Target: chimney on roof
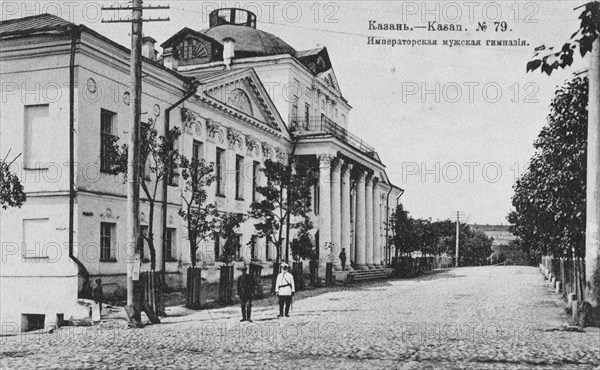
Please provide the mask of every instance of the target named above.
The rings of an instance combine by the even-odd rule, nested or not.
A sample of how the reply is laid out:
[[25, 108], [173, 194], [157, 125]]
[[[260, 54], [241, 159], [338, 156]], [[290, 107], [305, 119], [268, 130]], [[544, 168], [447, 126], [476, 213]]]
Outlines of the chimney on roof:
[[156, 61], [157, 59], [156, 51], [155, 50], [155, 46], [154, 46], [157, 41], [151, 37], [149, 36], [144, 36], [142, 39], [142, 56], [151, 60]]
[[231, 70], [231, 62], [235, 55], [235, 41], [232, 37], [227, 37], [223, 39], [223, 60], [227, 70]]

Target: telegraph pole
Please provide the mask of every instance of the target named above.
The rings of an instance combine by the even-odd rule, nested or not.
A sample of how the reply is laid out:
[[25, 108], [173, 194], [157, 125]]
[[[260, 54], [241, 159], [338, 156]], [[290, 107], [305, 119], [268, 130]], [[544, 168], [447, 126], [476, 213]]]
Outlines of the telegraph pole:
[[154, 6], [143, 7], [143, 0], [132, 0], [132, 6], [103, 7], [102, 10], [132, 10], [131, 19], [118, 19], [102, 20], [103, 23], [132, 23], [131, 41], [130, 85], [131, 93], [128, 150], [127, 181], [127, 291], [127, 305], [126, 310], [131, 323], [137, 326], [141, 326], [141, 293], [139, 287], [139, 275], [141, 263], [140, 255], [139, 210], [140, 186], [140, 135], [142, 88], [142, 27], [143, 22], [156, 21], [168, 21], [169, 18], [143, 19], [143, 9], [168, 9], [168, 6]]
[[456, 213], [456, 236], [455, 255], [455, 267], [458, 267], [459, 265], [459, 229], [460, 221], [459, 223], [460, 215], [458, 210]]
[[595, 39], [592, 45], [589, 72], [588, 76], [589, 82], [588, 107], [588, 137], [587, 150], [586, 225], [586, 249], [585, 262], [586, 282], [588, 287], [584, 297], [595, 307], [600, 303], [600, 288], [595, 280], [595, 276], [600, 265], [599, 261], [600, 237], [600, 122], [600, 36]]

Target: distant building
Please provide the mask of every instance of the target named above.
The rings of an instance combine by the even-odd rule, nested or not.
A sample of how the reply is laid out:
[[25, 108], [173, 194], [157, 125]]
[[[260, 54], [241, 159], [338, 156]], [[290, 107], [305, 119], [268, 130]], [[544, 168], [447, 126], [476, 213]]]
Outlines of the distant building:
[[474, 230], [483, 232], [487, 236], [493, 239], [492, 248], [493, 252], [489, 257], [490, 262], [493, 263], [505, 262], [511, 264], [522, 264], [527, 262], [522, 252], [511, 243], [518, 238], [508, 229], [512, 226], [510, 225], [487, 225], [473, 224], [469, 227]]
[[470, 224], [469, 227], [473, 230], [482, 232], [488, 237], [493, 239], [493, 246], [505, 245], [509, 245], [511, 241], [518, 239], [509, 229], [511, 225], [490, 225], [474, 224]]

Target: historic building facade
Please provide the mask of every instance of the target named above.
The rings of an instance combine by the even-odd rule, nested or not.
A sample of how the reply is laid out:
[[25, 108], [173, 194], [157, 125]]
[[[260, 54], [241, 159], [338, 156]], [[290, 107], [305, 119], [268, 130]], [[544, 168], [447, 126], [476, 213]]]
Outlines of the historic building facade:
[[[342, 95], [325, 48], [298, 52], [273, 35], [257, 30], [249, 12], [245, 24], [233, 24], [227, 16], [211, 17], [211, 28], [201, 31], [184, 29], [163, 43], [163, 55], [157, 59], [153, 39], [145, 37], [143, 71], [142, 123], [156, 126], [159, 135], [164, 134], [165, 114], [170, 111], [170, 126], [180, 128], [179, 153], [215, 163], [217, 178], [208, 193], [210, 202], [215, 202], [220, 211], [245, 213], [256, 196], [256, 187], [264, 183], [259, 170], [266, 159], [288, 161], [291, 155], [312, 157], [319, 162], [320, 180], [314, 191], [314, 234], [322, 264], [331, 260], [339, 270], [338, 252], [343, 247], [355, 268], [373, 268], [386, 263], [386, 222], [394, 207], [399, 189], [391, 184], [375, 149], [347, 131], [350, 106]], [[30, 314], [46, 315], [48, 322], [59, 313], [67, 317], [83, 315], [77, 300], [82, 274], [102, 278], [107, 293], [123, 288], [126, 272], [126, 194], [123, 176], [107, 173], [104, 140], [118, 137], [121, 143], [126, 142], [129, 112], [129, 50], [83, 26], [77, 26], [50, 14], [0, 22], [0, 56], [3, 93], [0, 111], [2, 115], [1, 155], [24, 153], [13, 165], [24, 185], [28, 200], [21, 209], [0, 210], [3, 256], [0, 269], [1, 323], [20, 323]], [[170, 285], [181, 286], [191, 259], [185, 224], [179, 215], [185, 190], [182, 178], [170, 178], [166, 200], [159, 191], [154, 218], [154, 244], [157, 248], [157, 266], [164, 266]], [[264, 264], [264, 274], [269, 274], [276, 249], [255, 236], [254, 220], [248, 219], [238, 230], [243, 248], [237, 260]], [[216, 279], [219, 255], [223, 241], [216, 237], [202, 244], [197, 256], [208, 280]], [[149, 228], [149, 203], [142, 198], [140, 219], [142, 233]], [[149, 251], [145, 245], [141, 269], [149, 269]], [[191, 92], [195, 85], [199, 89], [174, 109], [169, 108]], [[143, 179], [153, 187], [152, 176]], [[220, 10], [231, 16], [233, 10]]]
[[317, 157], [320, 165], [320, 182], [314, 193], [316, 201], [313, 220], [318, 229], [315, 238], [318, 244], [321, 263], [332, 260], [337, 270], [341, 268], [338, 256], [343, 247], [353, 265], [361, 269], [382, 266], [387, 252], [386, 223], [396, 204], [396, 200], [402, 189], [391, 184], [385, 172], [385, 168], [374, 148], [348, 131], [348, 118], [351, 108], [341, 91], [326, 47], [298, 51], [276, 36], [257, 29], [255, 15], [242, 9], [219, 9], [210, 14], [210, 28], [196, 32], [186, 27], [161, 45], [164, 49], [162, 60], [165, 65], [176, 69], [183, 75], [200, 78], [224, 70], [238, 70], [250, 68], [256, 71], [292, 134], [294, 155]]

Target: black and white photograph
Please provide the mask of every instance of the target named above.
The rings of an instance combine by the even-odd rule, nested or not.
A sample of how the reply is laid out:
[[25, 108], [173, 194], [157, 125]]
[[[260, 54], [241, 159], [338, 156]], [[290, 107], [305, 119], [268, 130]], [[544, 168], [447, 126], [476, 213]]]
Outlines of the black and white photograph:
[[600, 0], [238, 0], [1, 0], [0, 11], [0, 369], [600, 369]]

